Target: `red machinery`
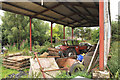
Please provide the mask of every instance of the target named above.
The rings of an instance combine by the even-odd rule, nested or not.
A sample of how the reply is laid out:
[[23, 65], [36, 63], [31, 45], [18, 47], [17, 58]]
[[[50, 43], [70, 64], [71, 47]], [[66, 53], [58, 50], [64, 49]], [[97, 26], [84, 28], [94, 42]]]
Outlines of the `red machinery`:
[[85, 42], [81, 42], [79, 45], [79, 40], [68, 39], [67, 39], [60, 40], [65, 43], [62, 45], [57, 46], [56, 48], [62, 50], [63, 53], [65, 57], [70, 57], [68, 56], [76, 55], [84, 53], [85, 53], [93, 46], [90, 44]]

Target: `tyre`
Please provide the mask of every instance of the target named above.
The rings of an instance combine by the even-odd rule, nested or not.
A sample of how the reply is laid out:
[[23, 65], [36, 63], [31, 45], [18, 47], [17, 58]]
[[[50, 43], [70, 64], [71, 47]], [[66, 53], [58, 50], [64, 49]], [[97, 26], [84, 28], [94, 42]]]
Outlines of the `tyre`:
[[84, 71], [85, 69], [85, 68], [82, 64], [78, 63], [73, 64], [70, 68], [70, 74], [74, 74], [76, 72], [80, 71]]
[[65, 57], [69, 57], [75, 55], [76, 55], [76, 53], [75, 49], [71, 48], [70, 48], [66, 50], [65, 53]]

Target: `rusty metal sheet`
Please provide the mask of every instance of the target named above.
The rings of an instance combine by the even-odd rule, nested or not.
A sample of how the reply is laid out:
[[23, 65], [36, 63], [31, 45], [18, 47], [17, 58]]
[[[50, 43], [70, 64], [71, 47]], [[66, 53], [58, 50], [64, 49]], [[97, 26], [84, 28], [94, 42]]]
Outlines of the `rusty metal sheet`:
[[59, 67], [69, 68], [76, 62], [78, 61], [76, 59], [68, 58], [60, 58], [56, 60], [57, 63]]

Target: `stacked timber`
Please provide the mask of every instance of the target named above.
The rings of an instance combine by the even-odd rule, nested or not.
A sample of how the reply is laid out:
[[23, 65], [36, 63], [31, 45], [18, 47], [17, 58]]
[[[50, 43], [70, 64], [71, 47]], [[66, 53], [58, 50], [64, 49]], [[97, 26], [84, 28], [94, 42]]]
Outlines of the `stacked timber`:
[[30, 60], [31, 56], [23, 56], [20, 54], [13, 54], [6, 56], [3, 58], [3, 62], [2, 62], [4, 67], [12, 69], [21, 70], [25, 69], [30, 67]]
[[48, 48], [48, 52], [50, 56], [59, 56], [59, 53], [60, 49], [52, 48]]

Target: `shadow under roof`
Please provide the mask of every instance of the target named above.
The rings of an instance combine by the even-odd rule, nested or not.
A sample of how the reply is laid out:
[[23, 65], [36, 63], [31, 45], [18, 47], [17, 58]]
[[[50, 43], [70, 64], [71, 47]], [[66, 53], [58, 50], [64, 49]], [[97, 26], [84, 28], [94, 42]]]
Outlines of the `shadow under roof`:
[[55, 23], [60, 24], [71, 27], [98, 27], [99, 25], [99, 3], [97, 2], [44, 2], [44, 5], [41, 5], [41, 2], [2, 2], [2, 10], [3, 10], [11, 12], [18, 14], [29, 16], [33, 18], [41, 19], [42, 20], [49, 21]]

